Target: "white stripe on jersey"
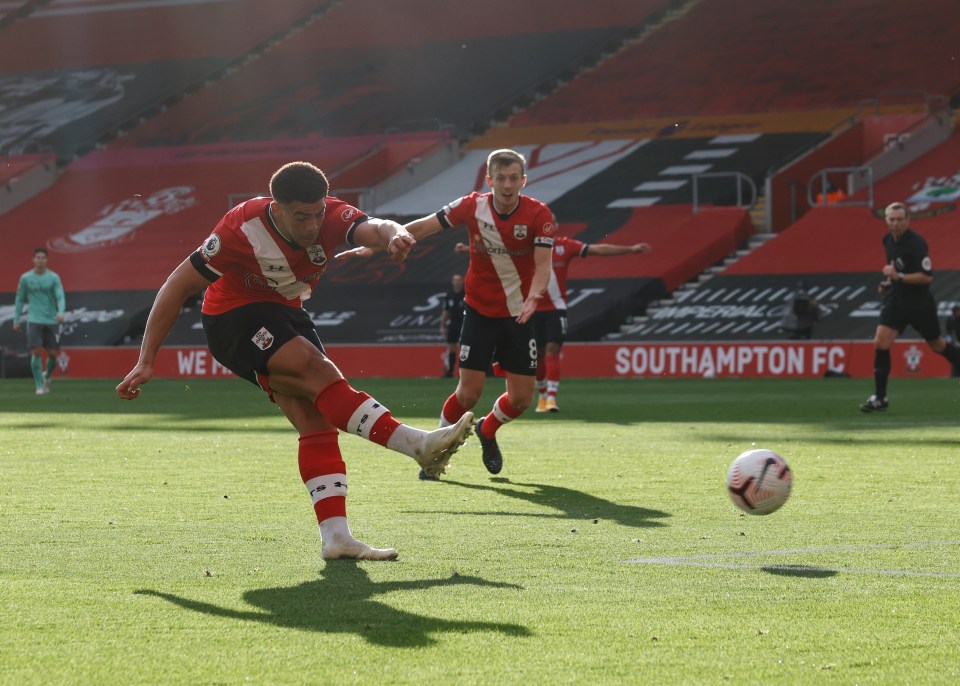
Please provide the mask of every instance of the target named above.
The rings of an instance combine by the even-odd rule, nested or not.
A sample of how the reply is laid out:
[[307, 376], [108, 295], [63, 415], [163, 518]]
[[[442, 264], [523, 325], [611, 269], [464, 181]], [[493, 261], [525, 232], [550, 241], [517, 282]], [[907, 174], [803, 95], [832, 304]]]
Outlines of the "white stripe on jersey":
[[321, 500], [326, 498], [339, 496], [346, 497], [347, 493], [347, 488], [346, 475], [342, 473], [335, 473], [318, 476], [305, 482], [305, 485], [310, 495], [314, 505]]
[[550, 277], [546, 291], [549, 297], [556, 309], [567, 309], [567, 305], [560, 288], [558, 277], [551, 266]]
[[[480, 225], [482, 238], [485, 245], [489, 250], [488, 254], [500, 280], [502, 288], [506, 297], [506, 303], [508, 310], [512, 316], [519, 316], [523, 303], [522, 284], [520, 275], [507, 251], [494, 219], [490, 197], [481, 196], [477, 198], [475, 215]], [[484, 223], [495, 228], [487, 231], [483, 228]]]
[[285, 298], [292, 300], [297, 298], [304, 300], [310, 296], [311, 292], [310, 286], [304, 282], [298, 281], [288, 261], [269, 230], [263, 223], [260, 218], [256, 217], [244, 222], [241, 229], [253, 250], [255, 258], [263, 276], [278, 293]]
[[368, 440], [370, 439], [370, 431], [377, 420], [383, 415], [389, 412], [387, 408], [372, 398], [369, 398], [357, 408], [348, 421], [346, 427], [346, 431]]

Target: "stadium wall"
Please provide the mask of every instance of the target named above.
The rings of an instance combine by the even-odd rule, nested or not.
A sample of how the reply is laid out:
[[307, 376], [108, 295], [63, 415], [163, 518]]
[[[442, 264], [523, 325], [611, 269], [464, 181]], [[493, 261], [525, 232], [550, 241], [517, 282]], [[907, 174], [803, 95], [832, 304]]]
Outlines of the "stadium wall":
[[[873, 378], [873, 343], [865, 341], [752, 341], [748, 342], [703, 343], [691, 342], [623, 344], [596, 343], [566, 344], [563, 349], [563, 373], [565, 378], [817, 378], [834, 375], [846, 375], [856, 378]], [[331, 346], [326, 347], [346, 377], [437, 378], [442, 372], [443, 345], [365, 346]], [[117, 348], [69, 348], [69, 378], [122, 378], [136, 362], [139, 352], [137, 347]], [[205, 347], [166, 347], [161, 350], [155, 363], [156, 378], [219, 378], [232, 376], [231, 372], [215, 361]], [[951, 368], [944, 358], [933, 353], [920, 341], [898, 341], [892, 349], [892, 377], [949, 377]]]

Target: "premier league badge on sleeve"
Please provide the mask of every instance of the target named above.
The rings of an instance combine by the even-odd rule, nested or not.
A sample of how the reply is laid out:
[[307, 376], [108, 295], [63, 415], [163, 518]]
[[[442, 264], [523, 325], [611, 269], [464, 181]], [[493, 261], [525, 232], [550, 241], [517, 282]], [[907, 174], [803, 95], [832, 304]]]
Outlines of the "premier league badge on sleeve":
[[201, 247], [200, 252], [205, 261], [209, 262], [210, 260], [220, 252], [221, 246], [221, 238], [216, 234], [212, 234]]

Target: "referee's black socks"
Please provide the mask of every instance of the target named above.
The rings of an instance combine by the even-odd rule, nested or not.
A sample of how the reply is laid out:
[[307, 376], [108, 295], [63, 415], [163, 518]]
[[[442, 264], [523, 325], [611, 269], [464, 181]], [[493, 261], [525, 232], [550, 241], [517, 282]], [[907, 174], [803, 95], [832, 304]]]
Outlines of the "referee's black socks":
[[882, 400], [886, 398], [887, 384], [891, 368], [891, 355], [889, 350], [885, 350], [875, 349], [874, 373], [875, 379], [875, 394], [878, 399]]
[[941, 354], [955, 367], [960, 366], [960, 347], [952, 343], [947, 342], [944, 349]]

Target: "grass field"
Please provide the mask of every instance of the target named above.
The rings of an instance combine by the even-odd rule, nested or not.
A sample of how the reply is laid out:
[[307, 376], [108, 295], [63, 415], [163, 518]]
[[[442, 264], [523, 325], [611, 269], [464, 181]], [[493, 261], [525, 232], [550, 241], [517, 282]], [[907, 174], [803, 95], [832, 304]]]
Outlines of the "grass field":
[[[7, 684], [695, 684], [900, 684], [957, 683], [960, 678], [960, 449], [960, 387], [955, 380], [891, 380], [891, 411], [874, 417], [856, 411], [872, 384], [864, 380], [717, 380], [564, 380], [559, 415], [528, 414], [499, 434], [506, 465], [499, 479], [484, 472], [475, 437], [462, 449], [442, 483], [419, 483], [413, 461], [350, 436], [341, 437], [350, 479], [348, 509], [355, 535], [373, 545], [398, 547], [401, 559], [388, 563], [322, 562], [311, 504], [296, 469], [296, 436], [276, 409], [249, 385], [237, 380], [151, 383], [135, 403], [116, 400], [111, 382], [56, 380], [51, 396], [35, 397], [29, 380], [0, 381], [0, 683]], [[781, 511], [766, 517], [743, 516], [728, 499], [723, 478], [732, 459], [750, 447], [770, 447], [785, 456], [795, 473], [793, 495]], [[411, 424], [431, 429], [451, 383], [443, 380], [354, 380]], [[486, 411], [495, 395], [490, 389], [477, 410]]]

